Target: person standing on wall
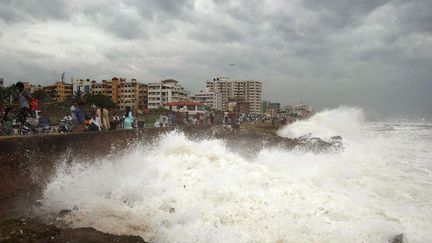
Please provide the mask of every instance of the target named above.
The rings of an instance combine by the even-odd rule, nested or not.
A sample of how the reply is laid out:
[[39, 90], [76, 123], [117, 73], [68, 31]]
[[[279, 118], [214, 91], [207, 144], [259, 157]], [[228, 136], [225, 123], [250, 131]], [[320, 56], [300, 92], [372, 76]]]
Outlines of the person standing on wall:
[[138, 128], [140, 129], [144, 128], [145, 121], [145, 117], [144, 112], [140, 109], [138, 109], [137, 114]]
[[18, 100], [20, 104], [20, 108], [18, 112], [17, 117], [22, 126], [24, 126], [26, 122], [27, 116], [32, 113], [31, 112], [29, 102], [31, 98], [31, 95], [25, 90], [24, 85], [22, 82], [17, 82], [16, 85], [16, 95]]
[[110, 130], [109, 112], [108, 109], [103, 107], [103, 105], [99, 105], [101, 106], [97, 109], [96, 114], [97, 118], [100, 119], [100, 123], [104, 130]]
[[130, 107], [127, 107], [126, 112], [124, 116], [124, 128], [127, 129], [132, 129], [133, 119], [133, 117]]
[[84, 115], [81, 109], [83, 107], [83, 103], [81, 102], [76, 102], [76, 105], [74, 106], [73, 113], [75, 117], [76, 123], [76, 128], [77, 132], [80, 132], [84, 130]]
[[74, 101], [72, 105], [69, 110], [70, 112], [70, 114], [72, 118], [72, 128], [73, 130], [77, 130], [78, 132], [79, 128], [74, 126], [77, 124], [75, 123], [77, 123], [76, 112], [75, 113], [76, 108], [78, 105], [78, 101]]

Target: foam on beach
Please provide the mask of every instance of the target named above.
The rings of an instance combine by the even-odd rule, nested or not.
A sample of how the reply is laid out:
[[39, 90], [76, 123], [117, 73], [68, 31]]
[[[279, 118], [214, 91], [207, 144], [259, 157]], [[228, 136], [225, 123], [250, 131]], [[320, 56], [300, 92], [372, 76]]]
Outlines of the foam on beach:
[[104, 232], [116, 234], [134, 234], [155, 242], [385, 242], [396, 234], [404, 233], [411, 242], [432, 242], [432, 178], [431, 129], [416, 130], [402, 129], [384, 130], [368, 129], [370, 125], [364, 122], [361, 110], [354, 108], [340, 108], [319, 113], [307, 121], [291, 125], [280, 132], [281, 135], [296, 137], [311, 133], [315, 136], [328, 136], [341, 135], [349, 141], [344, 151], [340, 153], [316, 154], [295, 150], [289, 151], [278, 148], [269, 148], [258, 151], [254, 159], [246, 159], [223, 142], [218, 140], [191, 141], [180, 133], [172, 132], [162, 137], [152, 146], [138, 146], [121, 155], [102, 158], [92, 164], [76, 161], [71, 163], [59, 162], [57, 171], [47, 184], [42, 202], [42, 209], [53, 212], [69, 208], [73, 211], [62, 220], [74, 227], [93, 227]]

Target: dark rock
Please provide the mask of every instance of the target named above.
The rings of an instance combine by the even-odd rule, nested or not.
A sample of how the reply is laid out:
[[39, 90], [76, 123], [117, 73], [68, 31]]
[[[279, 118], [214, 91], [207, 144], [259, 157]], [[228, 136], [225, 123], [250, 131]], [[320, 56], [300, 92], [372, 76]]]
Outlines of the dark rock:
[[128, 243], [145, 242], [143, 239], [137, 236], [119, 236], [100, 232], [92, 228], [62, 229], [53, 225], [42, 223], [34, 219], [30, 219], [26, 220], [27, 224], [23, 224], [21, 220], [13, 219], [2, 219], [0, 222], [0, 241], [11, 242], [89, 242], [99, 243], [106, 242], [117, 242]]
[[72, 212], [70, 211], [72, 210], [68, 210], [67, 209], [59, 211], [58, 215], [61, 217], [63, 217]]
[[401, 234], [397, 235], [390, 240], [389, 242], [392, 243], [407, 243], [407, 240], [404, 234]]

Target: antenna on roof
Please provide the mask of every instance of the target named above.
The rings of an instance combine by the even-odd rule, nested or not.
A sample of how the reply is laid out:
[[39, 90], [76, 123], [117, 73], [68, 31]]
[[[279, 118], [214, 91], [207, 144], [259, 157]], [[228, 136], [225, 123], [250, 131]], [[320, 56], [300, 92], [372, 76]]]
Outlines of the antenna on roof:
[[61, 80], [63, 84], [64, 82], [65, 72], [64, 70], [61, 76]]

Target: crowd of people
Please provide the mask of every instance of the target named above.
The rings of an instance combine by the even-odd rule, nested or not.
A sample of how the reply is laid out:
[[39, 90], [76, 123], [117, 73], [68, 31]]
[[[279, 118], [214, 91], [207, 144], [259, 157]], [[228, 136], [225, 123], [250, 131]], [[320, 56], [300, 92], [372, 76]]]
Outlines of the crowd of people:
[[[142, 110], [137, 111], [137, 118], [134, 117], [130, 107], [127, 108], [125, 113], [121, 115], [117, 113], [111, 113], [110, 109], [101, 105], [95, 107], [84, 109], [84, 101], [76, 100], [70, 108], [68, 113], [63, 117], [58, 125], [56, 130], [61, 133], [91, 131], [103, 131], [122, 128], [126, 129], [130, 129], [138, 127], [144, 127], [145, 120], [145, 116]], [[48, 133], [53, 131], [51, 123], [47, 111], [40, 112], [38, 101], [26, 90], [22, 81], [15, 84], [15, 90], [13, 96], [16, 103], [5, 108], [0, 101], [0, 135], [7, 135], [33, 133], [43, 132]]]
[[14, 95], [19, 104], [19, 108], [15, 111], [10, 107], [4, 108], [2, 103], [0, 105], [0, 113], [1, 129], [3, 134], [8, 135], [13, 135], [13, 128], [14, 122], [19, 124], [20, 129], [24, 130], [25, 129], [29, 129], [27, 122], [27, 116], [35, 116], [35, 112], [38, 107], [38, 103], [36, 99], [32, 97], [30, 93], [24, 88], [24, 84], [22, 82], [18, 82], [15, 86], [16, 87]]
[[113, 112], [107, 107], [100, 105], [92, 109], [85, 114], [84, 113], [84, 103], [81, 101], [76, 101], [70, 108], [69, 113], [62, 120], [59, 126], [59, 130], [62, 132], [70, 132], [77, 131], [75, 132], [91, 131], [106, 131], [124, 128], [123, 129], [144, 128], [145, 117], [143, 111], [137, 111], [138, 117], [134, 117], [130, 107], [128, 107], [123, 115], [119, 115], [117, 112]]
[[[14, 94], [16, 102], [19, 106], [14, 109], [11, 107], [4, 108], [0, 102], [0, 134], [4, 135], [23, 134], [31, 132], [35, 133], [39, 132], [48, 133], [55, 131], [62, 133], [93, 131], [105, 131], [119, 129], [143, 129], [146, 122], [146, 116], [143, 110], [139, 109], [133, 112], [129, 106], [124, 112], [112, 110], [102, 105], [94, 106], [86, 106], [82, 100], [78, 100], [74, 101], [68, 112], [61, 120], [56, 129], [52, 129], [51, 123], [46, 110], [41, 113], [38, 109], [38, 101], [28, 92], [24, 89], [23, 83], [19, 82], [16, 85], [16, 90]], [[246, 113], [231, 112], [227, 111], [223, 112], [211, 111], [191, 115], [187, 112], [160, 111], [154, 123], [148, 125], [155, 127], [198, 126], [227, 125], [234, 129], [239, 129], [242, 122], [250, 122], [266, 124], [271, 123], [275, 127], [279, 127], [291, 123], [297, 119], [295, 116], [289, 116], [277, 114], [272, 116], [266, 115], [254, 115]]]

